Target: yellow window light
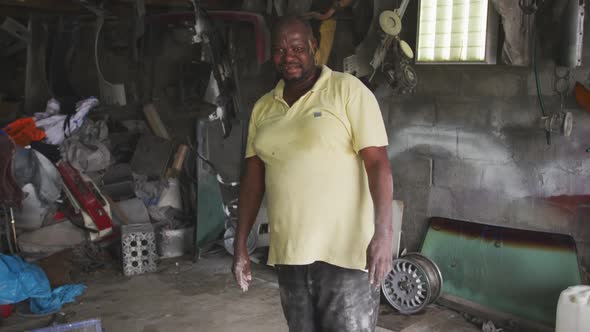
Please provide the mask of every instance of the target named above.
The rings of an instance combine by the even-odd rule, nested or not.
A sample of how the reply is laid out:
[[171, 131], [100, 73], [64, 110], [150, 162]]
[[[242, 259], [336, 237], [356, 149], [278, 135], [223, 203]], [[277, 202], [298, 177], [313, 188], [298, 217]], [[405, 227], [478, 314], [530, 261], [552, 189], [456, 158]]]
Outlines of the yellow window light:
[[497, 14], [490, 8], [489, 0], [421, 0], [419, 6], [419, 21], [417, 44], [417, 61], [425, 63], [495, 63], [495, 51], [497, 36]]

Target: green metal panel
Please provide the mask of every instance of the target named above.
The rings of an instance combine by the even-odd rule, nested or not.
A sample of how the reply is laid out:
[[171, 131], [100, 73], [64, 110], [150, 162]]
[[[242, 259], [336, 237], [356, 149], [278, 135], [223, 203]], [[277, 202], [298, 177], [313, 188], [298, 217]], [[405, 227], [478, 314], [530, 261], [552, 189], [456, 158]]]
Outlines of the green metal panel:
[[219, 184], [214, 176], [210, 174], [205, 174], [201, 173], [199, 177], [198, 192], [198, 205], [197, 212], [198, 216], [197, 233], [197, 247], [201, 248], [205, 245], [215, 240], [223, 233], [225, 226], [225, 215], [223, 209], [223, 205], [222, 196], [220, 191]]
[[421, 253], [433, 260], [439, 267], [444, 278], [443, 294], [449, 294], [484, 306], [491, 309], [550, 326], [554, 326], [557, 304], [560, 293], [569, 286], [581, 284], [581, 275], [576, 252], [575, 242], [570, 236], [514, 229], [440, 218], [433, 218], [424, 241]]

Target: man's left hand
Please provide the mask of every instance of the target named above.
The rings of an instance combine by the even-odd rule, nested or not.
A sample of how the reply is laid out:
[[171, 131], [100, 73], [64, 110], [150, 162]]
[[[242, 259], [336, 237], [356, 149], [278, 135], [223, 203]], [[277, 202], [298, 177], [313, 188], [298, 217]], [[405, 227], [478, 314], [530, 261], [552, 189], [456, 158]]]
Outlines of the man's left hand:
[[367, 249], [367, 264], [369, 272], [369, 282], [377, 288], [380, 287], [382, 281], [386, 274], [390, 272], [392, 268], [392, 243], [391, 232], [387, 232], [381, 233], [376, 231]]
[[304, 18], [309, 18], [317, 20], [321, 20], [322, 16], [323, 15], [317, 12], [308, 12], [304, 14], [303, 15]]

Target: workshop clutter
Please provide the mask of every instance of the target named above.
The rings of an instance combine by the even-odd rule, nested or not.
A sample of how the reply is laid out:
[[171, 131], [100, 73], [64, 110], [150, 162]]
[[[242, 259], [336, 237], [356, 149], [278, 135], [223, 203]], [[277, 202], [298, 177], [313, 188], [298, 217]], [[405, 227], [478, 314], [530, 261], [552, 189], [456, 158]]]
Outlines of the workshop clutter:
[[[78, 263], [80, 269], [88, 272], [112, 263], [114, 255], [119, 258], [118, 266], [127, 276], [155, 271], [159, 257], [175, 257], [192, 252], [194, 244], [194, 219], [183, 207], [187, 206], [186, 188], [190, 181], [184, 181], [185, 161], [192, 151], [188, 145], [173, 142], [167, 134], [154, 105], [146, 105], [148, 121], [138, 120], [113, 120], [107, 108], [101, 108], [98, 98], [91, 98], [63, 104], [57, 99], [48, 100], [45, 112], [36, 113], [31, 117], [17, 119], [4, 127], [0, 135], [1, 168], [0, 189], [0, 220], [2, 224], [0, 235], [0, 250], [30, 261], [40, 261], [66, 251], [74, 252], [72, 260]], [[180, 233], [183, 238], [170, 247], [171, 234]], [[114, 252], [109, 263], [104, 252]]]

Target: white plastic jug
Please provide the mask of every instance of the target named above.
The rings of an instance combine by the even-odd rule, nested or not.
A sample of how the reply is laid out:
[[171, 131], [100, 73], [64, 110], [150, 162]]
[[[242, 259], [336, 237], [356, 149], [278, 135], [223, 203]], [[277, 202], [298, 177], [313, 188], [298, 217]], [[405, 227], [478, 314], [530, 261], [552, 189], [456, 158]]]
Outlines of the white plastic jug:
[[556, 327], [556, 332], [586, 332], [590, 331], [590, 286], [572, 286], [563, 291], [560, 295], [557, 308]]

